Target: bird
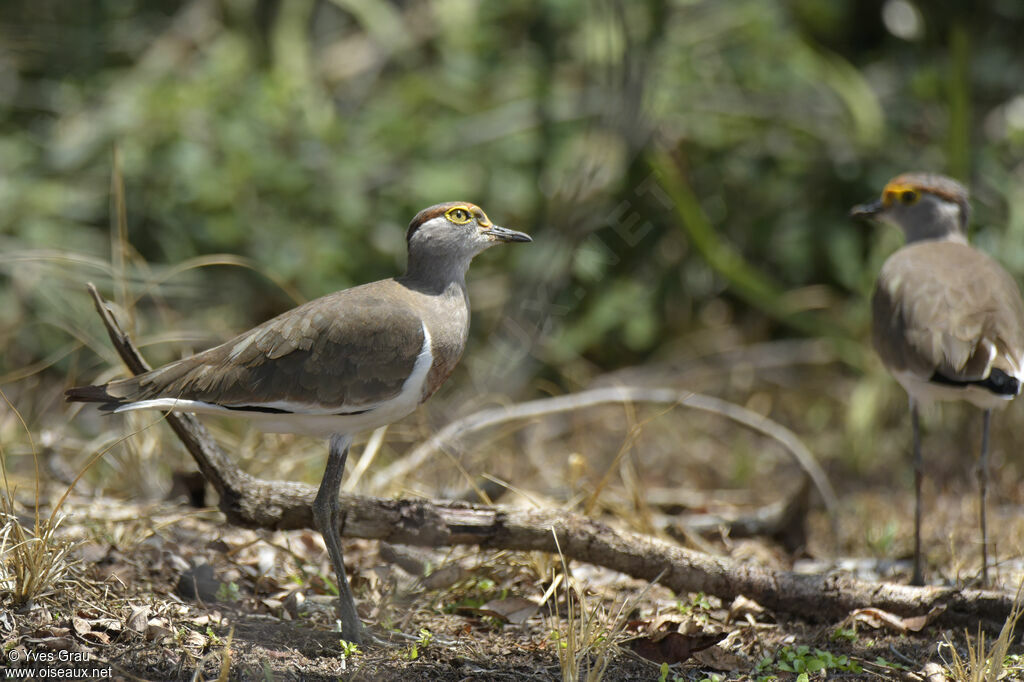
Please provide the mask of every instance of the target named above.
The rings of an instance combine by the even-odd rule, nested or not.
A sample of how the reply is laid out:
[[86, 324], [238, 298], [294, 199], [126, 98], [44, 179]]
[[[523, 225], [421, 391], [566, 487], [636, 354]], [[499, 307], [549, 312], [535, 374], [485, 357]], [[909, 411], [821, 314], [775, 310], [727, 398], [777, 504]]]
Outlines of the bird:
[[338, 528], [340, 484], [353, 434], [401, 420], [434, 393], [453, 371], [467, 343], [470, 312], [465, 276], [473, 257], [496, 244], [533, 241], [529, 235], [493, 224], [482, 209], [469, 202], [447, 202], [427, 208], [414, 215], [406, 234], [408, 260], [405, 274], [332, 293], [289, 310], [220, 345], [130, 378], [66, 390], [67, 402], [99, 402], [101, 410], [118, 414], [143, 409], [245, 417], [262, 431], [292, 433], [329, 438], [328, 458], [312, 509], [316, 526], [323, 538], [337, 579], [342, 639], [362, 644], [364, 633], [346, 575]]
[[996, 260], [968, 244], [967, 231], [971, 211], [968, 190], [961, 183], [944, 175], [913, 171], [896, 176], [886, 184], [878, 200], [853, 207], [852, 217], [878, 220], [901, 228], [907, 242], [883, 263], [872, 297], [873, 345], [883, 364], [908, 393], [911, 416], [915, 481], [915, 521], [913, 585], [924, 585], [921, 554], [922, 484], [924, 468], [918, 407], [940, 401], [965, 401], [983, 410], [982, 437], [977, 467], [981, 545], [981, 584], [988, 585], [987, 499], [989, 434], [992, 411], [1003, 408], [1019, 394], [1024, 377], [1024, 304], [1017, 283]]

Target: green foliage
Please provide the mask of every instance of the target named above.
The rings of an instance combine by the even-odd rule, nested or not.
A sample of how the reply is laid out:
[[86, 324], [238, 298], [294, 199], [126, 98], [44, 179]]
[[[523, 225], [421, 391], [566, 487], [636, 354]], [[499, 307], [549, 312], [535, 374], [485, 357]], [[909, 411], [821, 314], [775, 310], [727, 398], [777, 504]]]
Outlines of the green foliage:
[[467, 580], [452, 587], [445, 595], [453, 598], [444, 607], [445, 612], [452, 613], [461, 608], [479, 608], [492, 599], [505, 599], [508, 595], [508, 589], [496, 590], [497, 586], [493, 579], [485, 576], [472, 576]]
[[875, 665], [896, 670], [905, 670], [908, 668], [904, 665], [896, 662], [889, 661], [883, 657], [879, 656], [874, 661]]
[[241, 597], [240, 589], [237, 583], [233, 582], [221, 583], [218, 588], [215, 596], [216, 596], [217, 601], [231, 603], [239, 601]]
[[812, 649], [806, 645], [799, 645], [795, 647], [786, 646], [780, 649], [774, 658], [766, 657], [758, 664], [756, 672], [761, 673], [770, 671], [792, 673], [805, 676], [809, 673], [821, 671], [833, 671], [858, 673], [862, 672], [861, 665], [844, 655], [836, 656], [829, 652], [816, 648]]
[[[179, 2], [72, 4], [13, 0], [0, 8], [0, 39], [13, 56], [0, 63], [0, 238], [5, 252], [53, 246], [106, 259], [110, 150], [116, 142], [123, 151], [131, 244], [155, 268], [217, 251], [243, 255], [308, 296], [394, 273], [403, 260], [403, 225], [422, 206], [459, 196], [478, 202], [498, 221], [535, 232], [543, 248], [491, 257], [480, 269], [496, 274], [503, 258], [516, 263], [499, 277], [505, 291], [523, 291], [522, 302], [485, 313], [476, 333], [486, 333], [500, 312], [549, 332], [535, 357], [553, 370], [582, 357], [607, 368], [642, 359], [700, 323], [693, 314], [708, 300], [728, 293], [798, 333], [864, 334], [863, 294], [884, 252], [866, 230], [847, 224], [846, 207], [873, 194], [894, 171], [921, 167], [971, 176], [975, 183], [980, 241], [999, 252], [1018, 275], [1024, 271], [1024, 196], [1012, 182], [1024, 140], [1016, 80], [1021, 57], [1010, 48], [1024, 20], [1011, 3], [982, 3], [965, 23], [954, 6], [919, 4], [920, 32], [888, 33], [878, 12], [852, 0], [833, 3], [695, 2], [588, 3], [583, 0], [532, 3], [434, 2], [411, 5], [290, 1], [266, 18], [255, 0], [183, 9]], [[288, 297], [259, 278], [219, 269], [200, 276], [219, 302], [242, 301], [238, 327], [289, 305]], [[832, 311], [796, 316], [785, 291], [824, 282], [842, 298]], [[61, 303], [30, 286], [8, 297], [1, 321], [13, 324]], [[47, 355], [61, 345], [41, 328], [20, 332], [8, 367]], [[670, 159], [682, 183], [667, 191], [657, 158]], [[57, 275], [67, 287], [97, 273], [72, 270]], [[6, 260], [0, 267], [29, 281], [25, 266]]]
[[430, 645], [433, 640], [433, 633], [429, 630], [423, 627], [419, 632], [419, 636], [416, 642], [411, 645], [407, 654], [407, 658], [410, 660], [415, 660], [419, 657], [421, 648], [425, 649]]
[[843, 641], [851, 643], [856, 642], [859, 637], [855, 628], [851, 628], [837, 627], [830, 635], [830, 641]]
[[344, 640], [339, 640], [340, 650], [340, 657], [345, 660], [353, 658], [361, 653], [357, 644]]
[[[869, 375], [850, 391], [808, 390], [807, 403], [790, 408], [802, 432], [845, 432], [829, 442], [829, 457], [866, 453], [856, 472], [883, 465], [903, 444], [878, 435], [899, 387], [870, 375], [867, 293], [882, 261], [900, 241], [894, 231], [849, 223], [847, 208], [874, 195], [889, 176], [909, 168], [948, 172], [970, 182], [975, 198], [974, 242], [1024, 277], [1024, 100], [1019, 81], [1024, 55], [1016, 46], [1024, 27], [1020, 3], [982, 0], [965, 16], [956, 3], [913, 3], [915, 26], [887, 26], [879, 2], [610, 0], [355, 2], [234, 0], [230, 2], [5, 0], [0, 12], [0, 384], [50, 368], [47, 386], [94, 378], [117, 364], [82, 290], [85, 280], [138, 297], [133, 330], [152, 362], [163, 362], [228, 337], [307, 298], [402, 271], [405, 227], [419, 208], [458, 197], [481, 204], [496, 222], [533, 233], [534, 245], [493, 251], [478, 260], [470, 277], [474, 338], [451, 386], [473, 383], [474, 393], [526, 398], [538, 384], [553, 392], [577, 389], [599, 374], [626, 366], [693, 358], [746, 344], [791, 337], [827, 337], [843, 362]], [[122, 160], [129, 248], [124, 273], [112, 264], [110, 184], [115, 146]], [[220, 252], [255, 270], [191, 262]], [[44, 413], [58, 401], [32, 387]], [[877, 546], [885, 554], [898, 537], [881, 536]], [[738, 483], [752, 471], [737, 467]]]
[[711, 604], [704, 592], [699, 592], [691, 595], [687, 603], [681, 601], [677, 601], [676, 607], [680, 613], [686, 615], [692, 615], [699, 623], [707, 623], [709, 619], [709, 612], [712, 608]]

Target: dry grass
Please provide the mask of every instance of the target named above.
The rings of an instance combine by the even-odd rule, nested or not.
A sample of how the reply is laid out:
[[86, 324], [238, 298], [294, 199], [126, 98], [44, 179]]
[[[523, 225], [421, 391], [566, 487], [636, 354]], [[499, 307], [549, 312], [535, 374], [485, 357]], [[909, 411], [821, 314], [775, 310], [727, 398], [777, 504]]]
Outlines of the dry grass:
[[31, 525], [26, 525], [18, 515], [15, 508], [15, 492], [10, 483], [6, 465], [7, 457], [0, 443], [0, 471], [5, 489], [0, 497], [0, 515], [3, 521], [0, 531], [0, 600], [17, 608], [23, 608], [59, 589], [68, 579], [71, 563], [69, 556], [72, 544], [58, 536], [58, 530], [64, 518], [61, 514], [59, 503], [47, 518], [41, 518], [39, 511], [39, 476], [38, 457], [27, 425], [1, 390], [0, 396], [21, 423], [32, 446], [33, 460], [35, 464], [35, 507]]
[[0, 528], [0, 601], [16, 608], [24, 608], [60, 589], [69, 578], [71, 543], [59, 536], [58, 531], [64, 517], [58, 513], [53, 520], [45, 519], [28, 528], [17, 517], [9, 493], [0, 497], [0, 514], [3, 518], [3, 524]]
[[1012, 610], [995, 641], [986, 646], [985, 633], [979, 629], [974, 639], [965, 631], [966, 654], [962, 656], [956, 645], [947, 637], [943, 643], [942, 651], [948, 651], [951, 658], [947, 665], [950, 674], [956, 682], [997, 682], [1001, 680], [1020, 679], [1024, 672], [1024, 663], [1019, 655], [1011, 659], [1009, 655], [1011, 647], [1014, 643], [1016, 626], [1024, 612], [1024, 580], [1018, 587]]
[[[551, 585], [541, 600], [545, 604], [560, 587], [564, 597], [565, 613], [561, 615], [558, 600], [554, 601], [554, 615], [547, 620], [558, 657], [562, 682], [597, 682], [604, 678], [611, 663], [621, 654], [619, 646], [632, 637], [625, 629], [630, 600], [624, 598], [612, 612], [608, 611], [600, 599], [588, 597], [586, 588], [573, 577], [566, 560], [559, 547], [560, 573], [551, 572]], [[555, 534], [556, 547], [559, 540]]]

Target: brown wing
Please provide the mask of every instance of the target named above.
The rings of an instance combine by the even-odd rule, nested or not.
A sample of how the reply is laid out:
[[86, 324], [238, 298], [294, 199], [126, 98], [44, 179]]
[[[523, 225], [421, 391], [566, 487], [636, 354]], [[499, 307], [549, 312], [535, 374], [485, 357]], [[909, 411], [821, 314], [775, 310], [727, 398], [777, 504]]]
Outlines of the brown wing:
[[995, 366], [1013, 375], [1020, 374], [1019, 360], [1024, 347], [1024, 306], [1017, 285], [1007, 272], [990, 257], [963, 244], [952, 242], [922, 242], [906, 246], [891, 256], [882, 268], [873, 298], [873, 343], [884, 363], [893, 371], [910, 371], [926, 380], [936, 372], [956, 381], [984, 380]]
[[390, 279], [332, 294], [289, 311], [217, 347], [132, 378], [110, 383], [106, 388], [108, 395], [126, 402], [167, 397], [203, 401], [227, 406], [268, 405], [275, 403], [316, 404], [332, 410], [356, 410], [398, 396], [423, 347], [424, 335], [421, 321], [401, 295], [406, 290]]

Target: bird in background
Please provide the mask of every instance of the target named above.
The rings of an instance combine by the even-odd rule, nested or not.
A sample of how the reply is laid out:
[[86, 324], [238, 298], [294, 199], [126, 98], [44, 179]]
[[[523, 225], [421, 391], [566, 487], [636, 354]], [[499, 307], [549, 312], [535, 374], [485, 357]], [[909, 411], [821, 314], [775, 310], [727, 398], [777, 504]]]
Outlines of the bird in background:
[[363, 631], [345, 571], [338, 521], [340, 484], [353, 434], [401, 420], [436, 391], [452, 372], [467, 343], [470, 311], [464, 276], [473, 257], [498, 243], [531, 241], [529, 235], [494, 225], [481, 208], [463, 201], [433, 205], [414, 216], [407, 231], [408, 266], [405, 275], [336, 292], [294, 308], [220, 345], [136, 376], [99, 385], [71, 388], [66, 393], [67, 401], [98, 402], [103, 410], [116, 413], [148, 409], [245, 417], [263, 431], [302, 434], [329, 438], [329, 455], [313, 508], [314, 521], [325, 542], [337, 578], [342, 638], [355, 643], [363, 642]]
[[968, 190], [955, 180], [940, 175], [914, 172], [896, 176], [885, 186], [879, 200], [852, 208], [851, 216], [876, 219], [900, 227], [907, 243], [887, 259], [879, 274], [872, 299], [873, 344], [884, 365], [908, 393], [911, 413], [915, 483], [915, 526], [913, 584], [923, 585], [921, 546], [921, 485], [924, 472], [918, 407], [937, 401], [963, 400], [983, 410], [982, 438], [977, 470], [981, 536], [982, 584], [988, 583], [987, 499], [989, 435], [992, 410], [1003, 408], [1020, 393], [1024, 374], [1024, 304], [1017, 283], [994, 259], [968, 245], [967, 230], [970, 214]]

